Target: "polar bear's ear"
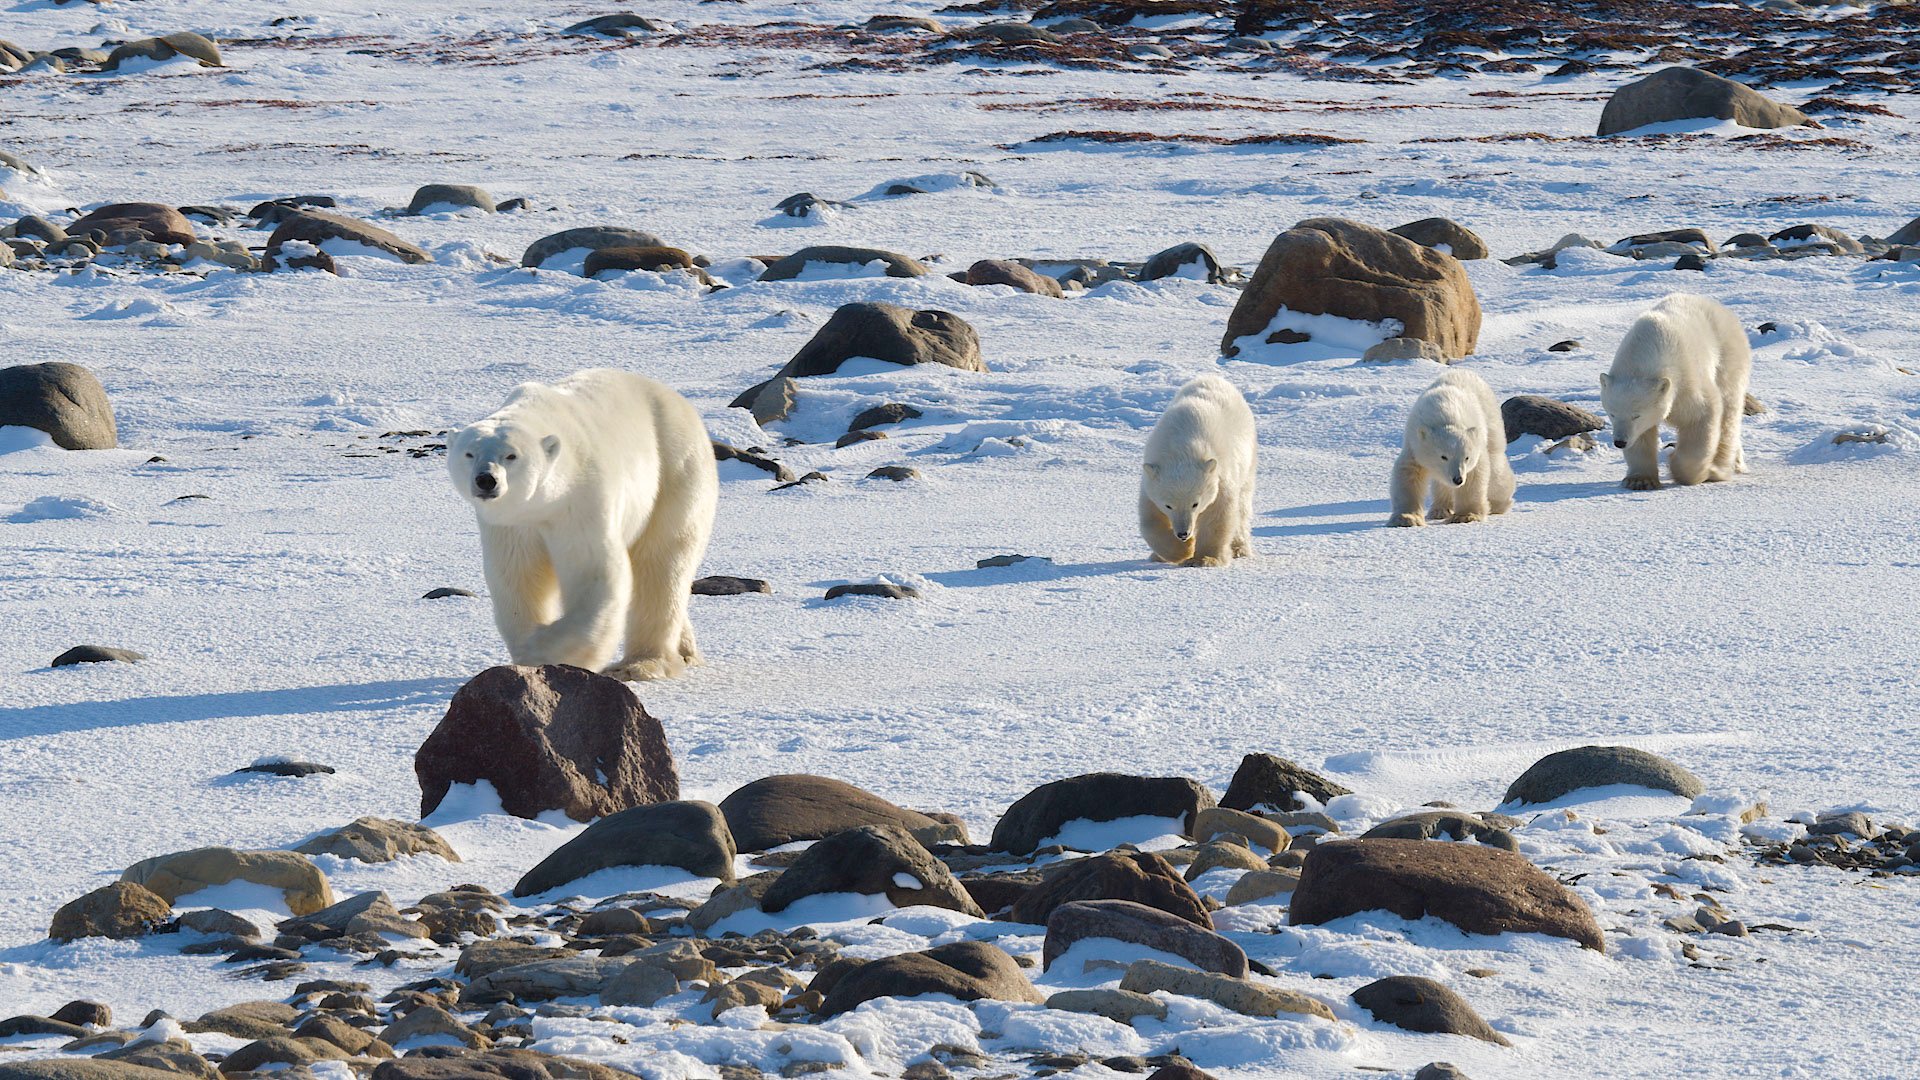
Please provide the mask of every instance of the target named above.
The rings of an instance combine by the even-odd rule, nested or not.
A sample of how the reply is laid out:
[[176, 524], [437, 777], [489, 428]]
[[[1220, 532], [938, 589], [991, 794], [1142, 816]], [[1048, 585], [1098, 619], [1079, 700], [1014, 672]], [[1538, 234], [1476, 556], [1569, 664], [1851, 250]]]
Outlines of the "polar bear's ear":
[[1659, 393], [1665, 393], [1671, 388], [1672, 383], [1670, 378], [1663, 377], [1660, 381], [1658, 388]]
[[1144, 470], [1148, 475], [1159, 476], [1160, 466], [1155, 463], [1149, 462], [1144, 464]]
[[1210, 475], [1216, 471], [1218, 464], [1217, 459], [1209, 458], [1203, 464], [1203, 472]]
[[1479, 435], [1481, 430], [1477, 425], [1466, 429], [1463, 435], [1468, 439], [1473, 439]]
[[541, 442], [542, 447], [549, 459], [557, 457], [561, 445], [558, 436], [550, 434], [544, 437]]
[[1611, 374], [1604, 372], [1599, 375], [1600, 384], [1603, 390], [1608, 389], [1611, 385]]

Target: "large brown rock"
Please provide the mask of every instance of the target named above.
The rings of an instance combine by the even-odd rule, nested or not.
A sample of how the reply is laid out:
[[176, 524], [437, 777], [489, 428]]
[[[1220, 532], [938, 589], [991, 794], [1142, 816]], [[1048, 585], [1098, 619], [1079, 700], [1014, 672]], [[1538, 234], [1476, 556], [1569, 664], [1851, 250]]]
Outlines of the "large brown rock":
[[154, 37], [125, 42], [113, 49], [103, 66], [102, 71], [116, 71], [125, 60], [139, 58], [162, 61], [179, 56], [187, 56], [197, 60], [204, 66], [224, 66], [216, 43], [197, 33], [182, 31]]
[[0, 368], [0, 426], [26, 426], [46, 432], [58, 446], [68, 450], [111, 449], [118, 446], [116, 421], [104, 388], [90, 371], [79, 365], [61, 362], [49, 362]]
[[1613, 93], [1603, 110], [1596, 134], [1604, 137], [1658, 123], [1692, 119], [1732, 120], [1744, 127], [1765, 129], [1817, 125], [1800, 110], [1771, 101], [1748, 86], [1708, 72], [1674, 65], [1623, 86]]
[[1240, 978], [1248, 973], [1248, 960], [1241, 947], [1219, 934], [1162, 910], [1126, 900], [1097, 900], [1066, 903], [1056, 907], [1047, 920], [1042, 969], [1050, 969], [1057, 959], [1080, 940], [1105, 938], [1131, 943], [1183, 957], [1201, 969]]
[[64, 905], [55, 913], [49, 932], [49, 938], [66, 941], [87, 937], [103, 937], [121, 939], [139, 937], [171, 916], [171, 906], [166, 899], [140, 884], [117, 882], [95, 890]]
[[1484, 260], [1491, 254], [1482, 237], [1469, 229], [1445, 217], [1430, 217], [1395, 227], [1389, 231], [1430, 248], [1446, 247], [1447, 253], [1462, 261]]
[[983, 918], [983, 913], [942, 862], [937, 861], [908, 831], [892, 825], [865, 825], [830, 836], [812, 845], [762, 894], [761, 910], [778, 913], [806, 896], [829, 893], [883, 894], [898, 908], [925, 904]]
[[357, 219], [320, 210], [304, 209], [287, 213], [268, 239], [262, 267], [270, 270], [288, 241], [300, 241], [317, 246], [332, 240], [345, 241], [383, 252], [410, 264], [430, 263], [434, 259], [426, 251], [386, 230]]
[[1009, 955], [993, 945], [974, 941], [962, 941], [919, 952], [900, 954], [865, 963], [838, 979], [826, 993], [823, 1014], [830, 1017], [851, 1010], [866, 1001], [884, 997], [909, 997], [928, 994], [946, 994], [965, 1002], [985, 999], [1037, 1003], [1044, 1001]]
[[785, 379], [833, 374], [847, 359], [866, 357], [905, 366], [932, 362], [977, 373], [987, 370], [980, 352], [978, 336], [971, 326], [957, 315], [937, 309], [915, 310], [884, 302], [844, 304], [771, 379], [746, 390], [731, 403], [731, 407], [748, 408], [766, 385]]
[[1617, 785], [1626, 785], [1667, 791], [1692, 799], [1704, 793], [1705, 785], [1694, 773], [1665, 758], [1633, 747], [1590, 745], [1556, 752], [1539, 759], [1511, 784], [1502, 803], [1534, 804], [1550, 802], [1577, 790]]
[[1481, 323], [1481, 308], [1459, 260], [1390, 232], [1337, 217], [1305, 219], [1273, 240], [1230, 315], [1221, 348], [1226, 356], [1238, 355], [1240, 339], [1253, 335], [1257, 344], [1280, 309], [1372, 322], [1390, 319], [1402, 324], [1401, 336], [1433, 342], [1451, 359], [1473, 353]]
[[242, 880], [280, 890], [288, 907], [294, 915], [313, 914], [335, 903], [326, 877], [308, 858], [295, 852], [271, 850], [246, 851], [220, 847], [206, 847], [151, 857], [133, 864], [123, 874], [121, 880], [143, 885], [170, 903], [207, 888]]
[[912, 832], [939, 827], [940, 823], [928, 815], [902, 808], [844, 781], [799, 773], [766, 777], [741, 786], [718, 804], [740, 852], [763, 851], [797, 841], [817, 840], [863, 825], [894, 825]]
[[1390, 976], [1365, 985], [1351, 994], [1352, 999], [1378, 1020], [1409, 1031], [1462, 1035], [1501, 1045], [1509, 1045], [1508, 1041], [1491, 1027], [1461, 995], [1435, 980], [1414, 976]]
[[119, 232], [132, 229], [140, 231], [150, 240], [158, 243], [184, 245], [194, 242], [196, 234], [190, 221], [174, 207], [155, 203], [136, 202], [105, 205], [92, 211], [65, 228], [69, 236], [84, 237], [95, 230], [110, 238]]
[[0, 1062], [0, 1080], [181, 1080], [181, 1074], [125, 1062], [79, 1057]]
[[1070, 902], [1092, 900], [1128, 900], [1172, 914], [1204, 928], [1212, 929], [1213, 924], [1204, 903], [1171, 865], [1155, 853], [1109, 853], [1071, 862], [1049, 870], [1038, 885], [1024, 892], [1014, 903], [1008, 917], [1013, 922], [1046, 926], [1055, 909]]
[[528, 896], [557, 888], [596, 872], [613, 867], [649, 865], [678, 867], [698, 876], [733, 882], [735, 846], [720, 810], [708, 802], [674, 801], [630, 808], [605, 816], [546, 857], [520, 879], [513, 892], [517, 896]]
[[591, 278], [603, 272], [641, 270], [660, 273], [678, 270], [686, 272], [705, 285], [715, 284], [705, 269], [696, 264], [692, 255], [682, 249], [664, 246], [613, 246], [600, 248], [589, 252], [583, 266], [583, 276]]
[[965, 283], [973, 286], [1006, 285], [1023, 292], [1058, 298], [1063, 297], [1064, 293], [1060, 283], [1055, 279], [1008, 260], [982, 259], [971, 265], [965, 275]]
[[1196, 781], [1183, 777], [1148, 777], [1105, 772], [1079, 775], [1041, 785], [1012, 804], [996, 824], [990, 843], [993, 850], [1029, 854], [1042, 842], [1058, 834], [1063, 826], [1075, 820], [1108, 821], [1140, 816], [1182, 819], [1181, 831], [1191, 830], [1198, 811], [1216, 804], [1211, 793]]
[[560, 810], [579, 822], [633, 807], [671, 801], [680, 796], [677, 772], [660, 723], [648, 714], [625, 682], [566, 665], [527, 667], [502, 665], [481, 672], [457, 691], [445, 716], [415, 754], [415, 770], [422, 788], [421, 816], [432, 814], [453, 784], [491, 783], [507, 813], [531, 819], [548, 810]]
[[1245, 754], [1220, 802], [1221, 806], [1237, 810], [1249, 810], [1263, 805], [1286, 811], [1305, 809], [1307, 804], [1297, 796], [1303, 793], [1322, 805], [1334, 798], [1351, 793], [1348, 789], [1286, 759], [1266, 753]]
[[1604, 950], [1604, 937], [1590, 910], [1574, 893], [1516, 853], [1473, 844], [1399, 839], [1363, 839], [1320, 844], [1308, 854], [1288, 914], [1293, 924], [1321, 924], [1363, 911], [1384, 910], [1410, 920], [1432, 915], [1473, 934], [1539, 933], [1568, 938], [1594, 950]]

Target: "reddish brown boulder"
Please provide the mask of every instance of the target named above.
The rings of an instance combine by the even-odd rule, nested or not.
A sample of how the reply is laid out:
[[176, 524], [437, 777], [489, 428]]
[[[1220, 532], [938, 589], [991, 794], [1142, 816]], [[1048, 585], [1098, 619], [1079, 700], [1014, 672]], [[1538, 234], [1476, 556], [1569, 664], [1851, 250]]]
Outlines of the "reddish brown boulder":
[[767, 777], [748, 783], [730, 794], [718, 804], [740, 852], [763, 851], [796, 841], [817, 840], [865, 825], [893, 825], [911, 832], [934, 828], [940, 823], [930, 816], [898, 806], [849, 783], [832, 778], [803, 774], [787, 774]]
[[66, 228], [69, 236], [84, 237], [95, 230], [108, 237], [124, 230], [139, 230], [150, 240], [158, 243], [183, 245], [193, 243], [197, 237], [190, 221], [175, 208], [161, 204], [137, 202], [105, 205], [90, 212]]
[[1363, 839], [1320, 844], [1307, 856], [1288, 916], [1293, 924], [1321, 924], [1363, 911], [1384, 910], [1410, 920], [1432, 915], [1473, 934], [1540, 933], [1568, 938], [1594, 950], [1604, 950], [1604, 937], [1590, 910], [1575, 894], [1521, 856], [1501, 849], [1456, 842], [1395, 839]]
[[593, 250], [587, 255], [583, 268], [583, 276], [591, 278], [602, 272], [641, 270], [655, 272], [682, 270], [691, 274], [703, 284], [710, 285], [715, 284], [706, 271], [695, 263], [692, 255], [682, 249], [663, 246], [617, 246]]
[[271, 270], [282, 246], [289, 241], [300, 241], [317, 246], [331, 240], [345, 241], [388, 254], [408, 264], [432, 263], [433, 257], [424, 250], [384, 229], [350, 217], [318, 210], [306, 209], [288, 212], [269, 237], [262, 266]]
[[52, 920], [49, 937], [63, 942], [85, 937], [105, 937], [119, 939], [139, 937], [171, 916], [171, 906], [165, 899], [139, 884], [128, 882], [115, 882], [87, 894], [61, 907]]
[[446, 714], [415, 755], [415, 770], [422, 787], [422, 817], [436, 809], [453, 784], [491, 783], [508, 813], [528, 819], [557, 808], [579, 822], [637, 806], [675, 800], [680, 793], [677, 772], [660, 723], [647, 713], [626, 683], [578, 668], [550, 664], [542, 667], [496, 666], [477, 675], [456, 693]]
[[1046, 873], [1040, 884], [1022, 894], [1013, 906], [1008, 917], [1011, 921], [1045, 926], [1056, 909], [1070, 902], [1093, 900], [1127, 900], [1170, 913], [1206, 929], [1212, 929], [1213, 923], [1203, 902], [1172, 866], [1155, 853], [1109, 853], [1067, 863]]
[[1017, 263], [1003, 260], [983, 259], [971, 265], [965, 275], [965, 283], [973, 286], [996, 285], [1007, 285], [1024, 292], [1057, 298], [1064, 296], [1063, 290], [1058, 281]]

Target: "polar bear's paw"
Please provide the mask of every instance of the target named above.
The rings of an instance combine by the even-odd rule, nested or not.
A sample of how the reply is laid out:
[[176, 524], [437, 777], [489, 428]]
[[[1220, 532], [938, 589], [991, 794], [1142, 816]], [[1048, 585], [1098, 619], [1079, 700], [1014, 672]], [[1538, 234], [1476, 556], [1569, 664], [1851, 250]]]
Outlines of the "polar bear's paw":
[[1420, 527], [1426, 525], [1426, 520], [1422, 514], [1415, 512], [1408, 512], [1395, 515], [1388, 522], [1388, 527]]
[[1623, 482], [1625, 489], [1632, 491], [1644, 491], [1659, 490], [1662, 486], [1658, 477], [1634, 476], [1629, 475]]
[[677, 656], [630, 661], [616, 665], [605, 672], [608, 676], [627, 682], [652, 681], [677, 677], [685, 673], [688, 664], [686, 660]]
[[1223, 567], [1229, 564], [1230, 560], [1228, 557], [1209, 555], [1196, 555], [1184, 561], [1181, 565], [1187, 567]]
[[1456, 511], [1447, 518], [1448, 522], [1452, 524], [1472, 523], [1486, 520], [1487, 514], [1481, 511]]

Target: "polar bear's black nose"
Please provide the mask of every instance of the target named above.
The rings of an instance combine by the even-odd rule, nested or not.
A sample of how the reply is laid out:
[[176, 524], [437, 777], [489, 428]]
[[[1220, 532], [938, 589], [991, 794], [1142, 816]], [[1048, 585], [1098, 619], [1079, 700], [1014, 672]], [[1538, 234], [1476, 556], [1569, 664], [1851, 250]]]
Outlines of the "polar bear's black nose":
[[1624, 449], [1627, 445], [1626, 441], [1621, 439], [1615, 439], [1613, 445], [1617, 448]]
[[475, 477], [474, 483], [478, 493], [484, 498], [492, 498], [496, 493], [498, 483], [494, 475], [490, 472], [482, 472]]

